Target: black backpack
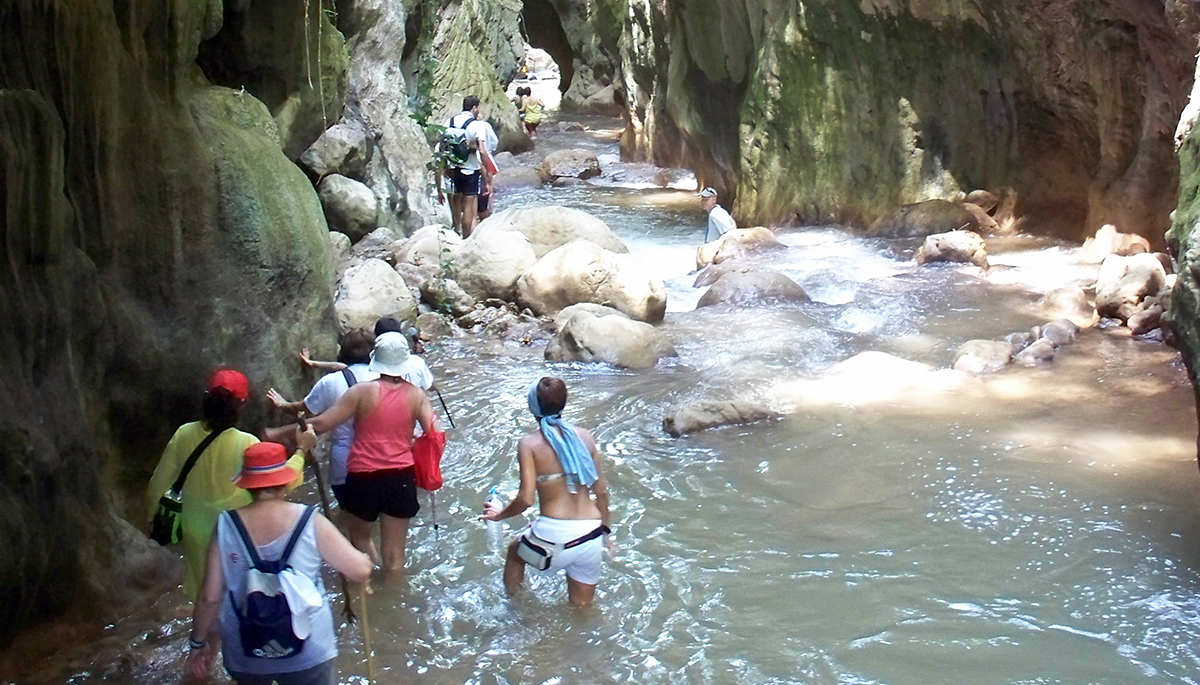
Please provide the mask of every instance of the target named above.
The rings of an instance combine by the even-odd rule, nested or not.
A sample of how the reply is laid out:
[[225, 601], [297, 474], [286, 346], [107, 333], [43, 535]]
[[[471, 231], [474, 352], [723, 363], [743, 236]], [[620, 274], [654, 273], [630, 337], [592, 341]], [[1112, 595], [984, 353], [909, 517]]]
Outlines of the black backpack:
[[472, 120], [467, 120], [461, 127], [455, 125], [455, 119], [462, 114], [451, 117], [442, 133], [439, 143], [439, 148], [450, 166], [454, 168], [460, 168], [466, 163], [472, 151], [468, 141], [468, 134], [466, 127]]
[[282, 590], [279, 574], [290, 566], [288, 562], [293, 551], [316, 507], [310, 505], [300, 517], [291, 534], [280, 558], [276, 561], [263, 561], [258, 555], [254, 544], [236, 511], [228, 511], [229, 516], [242, 541], [252, 565], [247, 575], [242, 609], [231, 589], [229, 596], [238, 622], [243, 651], [246, 656], [263, 659], [280, 659], [296, 656], [302, 652], [305, 641], [295, 635], [292, 625], [292, 612], [287, 599]]

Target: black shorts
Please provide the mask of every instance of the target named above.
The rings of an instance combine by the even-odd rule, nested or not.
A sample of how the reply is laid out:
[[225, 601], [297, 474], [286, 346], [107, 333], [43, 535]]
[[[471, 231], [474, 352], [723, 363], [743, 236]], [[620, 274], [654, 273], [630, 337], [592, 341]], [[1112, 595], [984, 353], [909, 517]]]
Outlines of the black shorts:
[[403, 469], [393, 469], [359, 473], [348, 473], [339, 501], [344, 510], [353, 515], [368, 522], [376, 521], [380, 513], [397, 518], [413, 518], [419, 511], [414, 470], [410, 467]]
[[487, 212], [490, 206], [491, 194], [480, 194], [478, 197], [478, 212], [482, 213]]
[[345, 484], [332, 484], [330, 487], [337, 502], [339, 507], [344, 508], [344, 503], [343, 503], [345, 488]]
[[455, 193], [471, 196], [476, 196], [480, 194], [481, 190], [480, 178], [483, 172], [477, 170], [473, 173], [467, 174], [460, 169], [451, 169], [451, 177]]

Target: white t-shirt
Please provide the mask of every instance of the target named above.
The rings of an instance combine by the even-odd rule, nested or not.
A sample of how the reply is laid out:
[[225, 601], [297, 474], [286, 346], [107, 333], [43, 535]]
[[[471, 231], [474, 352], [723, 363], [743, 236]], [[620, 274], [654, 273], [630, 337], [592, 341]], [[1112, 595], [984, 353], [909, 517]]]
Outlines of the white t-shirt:
[[[306, 407], [314, 414], [323, 413], [333, 406], [349, 388], [342, 371], [337, 371], [326, 375], [319, 379], [304, 400]], [[345, 483], [347, 471], [346, 463], [349, 450], [354, 438], [354, 421], [350, 420], [334, 428], [331, 435], [332, 442], [331, 449], [330, 479], [331, 485], [340, 485]], [[348, 366], [358, 383], [375, 380], [380, 376], [368, 370], [367, 365], [361, 363]]]
[[709, 213], [705, 239], [706, 243], [717, 239], [730, 230], [737, 229], [736, 223], [730, 214], [723, 208], [719, 205], [715, 205]]
[[[466, 129], [468, 141], [475, 141], [480, 143], [491, 151], [488, 142], [488, 133], [491, 129], [490, 124], [477, 118], [469, 111], [464, 111], [450, 118], [449, 123], [451, 127]], [[459, 170], [463, 174], [472, 174], [481, 169], [481, 162], [477, 151], [473, 149]], [[491, 136], [495, 136], [494, 130]]]

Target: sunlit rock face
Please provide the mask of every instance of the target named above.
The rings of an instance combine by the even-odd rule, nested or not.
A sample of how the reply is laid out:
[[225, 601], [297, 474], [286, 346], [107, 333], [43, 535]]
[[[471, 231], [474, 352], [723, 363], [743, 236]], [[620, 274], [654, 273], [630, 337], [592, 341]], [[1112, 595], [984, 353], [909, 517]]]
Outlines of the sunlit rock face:
[[[341, 37], [313, 4], [267, 0], [227, 7], [213, 0], [91, 2], [15, 0], [0, 5], [0, 22], [12, 29], [0, 37], [0, 184], [5, 223], [0, 254], [0, 360], [7, 374], [0, 388], [0, 589], [0, 644], [26, 624], [72, 605], [100, 613], [129, 609], [137, 592], [169, 580], [169, 565], [121, 516], [141, 527], [140, 501], [146, 477], [176, 424], [196, 418], [206, 375], [217, 363], [243, 368], [259, 393], [270, 382], [298, 392], [294, 352], [304, 343], [333, 352], [332, 268], [326, 223], [312, 184], [287, 156], [303, 151], [326, 126], [321, 113], [336, 118], [344, 93], [346, 59]], [[257, 43], [244, 31], [266, 24], [274, 31]]]
[[696, 168], [701, 182], [735, 196], [734, 211], [742, 224], [838, 220], [866, 224], [895, 206], [931, 198], [953, 199], [959, 192], [1013, 188], [1024, 229], [1079, 240], [1108, 223], [1160, 243], [1176, 200], [1177, 174], [1171, 138], [1191, 84], [1197, 20], [1195, 4], [1184, 0], [1150, 3], [1133, 0], [1011, 0], [983, 3], [954, 0], [744, 0], [740, 2], [629, 0], [621, 41], [623, 88], [629, 111], [623, 149], [632, 156]]

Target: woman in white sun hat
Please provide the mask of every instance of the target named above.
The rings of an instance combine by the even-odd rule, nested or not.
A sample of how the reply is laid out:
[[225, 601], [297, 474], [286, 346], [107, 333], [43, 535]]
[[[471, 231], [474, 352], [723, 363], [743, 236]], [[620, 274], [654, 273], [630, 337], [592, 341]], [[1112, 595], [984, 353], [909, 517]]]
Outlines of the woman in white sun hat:
[[377, 337], [368, 370], [380, 374], [377, 380], [354, 385], [327, 411], [313, 418], [310, 423], [318, 434], [324, 433], [349, 420], [354, 419], [354, 439], [347, 457], [347, 474], [341, 506], [349, 515], [349, 537], [357, 548], [374, 556], [370, 524], [381, 519], [382, 566], [387, 570], [403, 570], [405, 563], [405, 549], [409, 520], [419, 511], [412, 450], [415, 426], [419, 422], [425, 435], [436, 430], [433, 409], [424, 391], [406, 380], [423, 361], [410, 355], [408, 340], [401, 333], [389, 332]]

